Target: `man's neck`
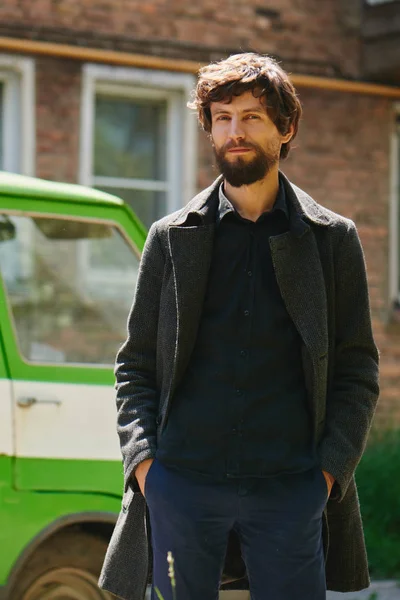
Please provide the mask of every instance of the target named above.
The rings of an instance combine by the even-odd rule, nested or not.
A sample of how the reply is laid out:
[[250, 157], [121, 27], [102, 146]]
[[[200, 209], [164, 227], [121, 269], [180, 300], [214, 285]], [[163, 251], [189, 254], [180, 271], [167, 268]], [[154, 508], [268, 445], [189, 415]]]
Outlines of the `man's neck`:
[[233, 187], [224, 179], [224, 192], [226, 196], [240, 215], [244, 218], [255, 221], [265, 212], [270, 211], [274, 206], [279, 190], [279, 173], [278, 168], [269, 172], [265, 178], [247, 186]]

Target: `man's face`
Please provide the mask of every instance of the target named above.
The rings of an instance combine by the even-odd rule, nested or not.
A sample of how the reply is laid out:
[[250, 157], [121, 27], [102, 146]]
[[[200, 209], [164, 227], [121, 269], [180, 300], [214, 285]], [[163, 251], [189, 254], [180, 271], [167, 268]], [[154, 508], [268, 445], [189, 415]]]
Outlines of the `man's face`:
[[235, 187], [251, 184], [264, 178], [278, 162], [282, 143], [289, 140], [292, 134], [282, 136], [269, 116], [261, 98], [255, 98], [250, 90], [239, 96], [233, 97], [232, 102], [213, 102], [210, 107], [212, 123], [211, 128], [211, 134], [216, 160], [219, 168], [226, 181]]

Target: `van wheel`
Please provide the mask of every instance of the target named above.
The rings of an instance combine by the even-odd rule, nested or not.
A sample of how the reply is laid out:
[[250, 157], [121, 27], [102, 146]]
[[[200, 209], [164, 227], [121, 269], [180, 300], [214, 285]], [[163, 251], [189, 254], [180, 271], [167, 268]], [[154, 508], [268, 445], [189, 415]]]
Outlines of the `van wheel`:
[[44, 543], [32, 555], [24, 565], [17, 576], [17, 581], [10, 594], [10, 600], [111, 600], [114, 596], [98, 588], [97, 583], [107, 546], [106, 540], [83, 532], [69, 532], [59, 533]]

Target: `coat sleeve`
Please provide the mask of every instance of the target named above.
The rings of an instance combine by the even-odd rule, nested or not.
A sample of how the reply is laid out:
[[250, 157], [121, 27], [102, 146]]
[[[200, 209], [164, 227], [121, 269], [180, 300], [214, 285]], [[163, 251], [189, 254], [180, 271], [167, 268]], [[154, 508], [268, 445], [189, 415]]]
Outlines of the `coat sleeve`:
[[155, 456], [156, 448], [156, 437], [159, 394], [156, 383], [156, 352], [160, 297], [165, 260], [158, 235], [156, 224], [153, 224], [148, 234], [141, 258], [134, 300], [128, 319], [128, 338], [117, 353], [115, 372], [116, 378], [117, 428], [123, 458], [125, 489], [127, 489], [131, 475], [138, 464], [144, 460]]
[[335, 345], [333, 379], [327, 398], [326, 419], [325, 429], [319, 448], [320, 466], [336, 478], [332, 497], [342, 500], [356, 468], [363, 454], [379, 394], [378, 373], [378, 353], [372, 334], [368, 289], [364, 257], [360, 241], [354, 224], [350, 220], [348, 228], [339, 246], [335, 267]]

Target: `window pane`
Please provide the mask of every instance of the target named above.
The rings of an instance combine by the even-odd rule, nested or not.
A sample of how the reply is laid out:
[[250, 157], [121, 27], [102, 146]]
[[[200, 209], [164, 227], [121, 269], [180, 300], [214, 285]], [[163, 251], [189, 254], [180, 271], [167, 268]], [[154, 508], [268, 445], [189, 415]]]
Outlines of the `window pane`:
[[98, 188], [104, 191], [118, 196], [126, 201], [131, 207], [136, 215], [147, 228], [149, 228], [153, 222], [166, 215], [166, 196], [165, 192], [160, 192], [144, 190], [136, 190], [106, 187]]
[[94, 175], [127, 178], [135, 178], [165, 181], [166, 177], [166, 123], [167, 105], [166, 101], [155, 101], [151, 99], [128, 99], [100, 95], [96, 96], [95, 114], [94, 167]]
[[4, 110], [4, 84], [0, 82], [0, 169], [3, 169], [4, 162], [3, 161], [3, 157], [4, 153], [3, 148], [3, 132]]
[[135, 288], [139, 259], [117, 229], [105, 224], [72, 220], [19, 217], [8, 218], [0, 214], [0, 266], [13, 316], [20, 349], [24, 357], [31, 361], [61, 364], [72, 363], [113, 364], [117, 350], [126, 336], [126, 323]]

